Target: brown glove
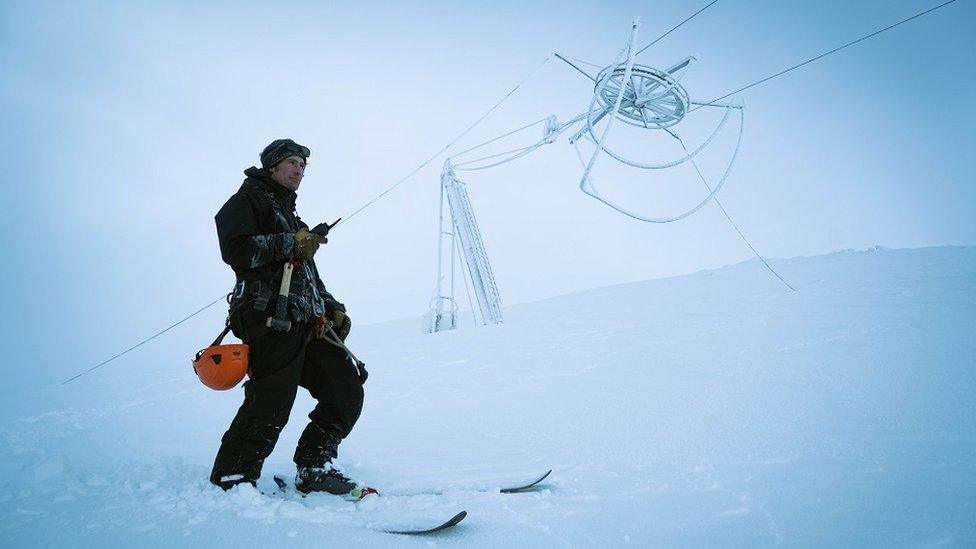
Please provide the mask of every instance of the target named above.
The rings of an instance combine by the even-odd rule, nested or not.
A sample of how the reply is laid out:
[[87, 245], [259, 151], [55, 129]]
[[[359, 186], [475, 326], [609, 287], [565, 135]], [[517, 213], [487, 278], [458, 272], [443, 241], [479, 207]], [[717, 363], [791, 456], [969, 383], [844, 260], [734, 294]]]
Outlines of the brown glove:
[[340, 310], [336, 309], [331, 312], [329, 316], [334, 325], [334, 329], [336, 333], [342, 341], [345, 341], [351, 329], [351, 318]]
[[327, 242], [327, 238], [321, 236], [311, 232], [306, 228], [303, 227], [298, 229], [295, 234], [294, 247], [294, 256], [303, 260], [311, 260], [320, 245]]

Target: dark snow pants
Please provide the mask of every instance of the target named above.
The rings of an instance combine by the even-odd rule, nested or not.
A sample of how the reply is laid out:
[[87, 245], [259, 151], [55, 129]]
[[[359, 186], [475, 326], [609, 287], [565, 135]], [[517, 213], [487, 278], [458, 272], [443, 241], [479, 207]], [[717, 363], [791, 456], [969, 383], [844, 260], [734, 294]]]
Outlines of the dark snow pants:
[[266, 331], [258, 337], [246, 341], [250, 347], [249, 364], [252, 376], [244, 385], [245, 399], [222, 440], [211, 475], [211, 482], [225, 488], [240, 482], [257, 482], [264, 460], [270, 455], [289, 417], [299, 386], [304, 387], [319, 402], [309, 415], [310, 421], [299, 440], [293, 461], [300, 467], [323, 467], [336, 457], [339, 442], [350, 433], [362, 410], [364, 392], [356, 370], [344, 351], [324, 340], [313, 338], [312, 324], [295, 323], [289, 332]]

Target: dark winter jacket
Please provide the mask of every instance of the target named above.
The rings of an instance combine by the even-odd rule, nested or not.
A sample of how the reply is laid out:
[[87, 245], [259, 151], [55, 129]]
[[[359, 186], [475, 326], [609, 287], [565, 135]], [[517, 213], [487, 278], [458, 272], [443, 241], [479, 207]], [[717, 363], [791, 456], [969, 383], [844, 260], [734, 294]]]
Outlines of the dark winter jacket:
[[[293, 257], [295, 233], [301, 227], [309, 228], [295, 213], [296, 193], [275, 182], [269, 172], [252, 166], [244, 172], [247, 177], [237, 192], [224, 204], [215, 217], [222, 259], [235, 270], [237, 279], [231, 303], [231, 313], [246, 306], [268, 314], [247, 315], [257, 318], [265, 318], [273, 313], [285, 262]], [[300, 261], [293, 270], [288, 307], [291, 321], [310, 321], [318, 316], [336, 309], [345, 311], [345, 307], [328, 292], [320, 278], [314, 260]]]

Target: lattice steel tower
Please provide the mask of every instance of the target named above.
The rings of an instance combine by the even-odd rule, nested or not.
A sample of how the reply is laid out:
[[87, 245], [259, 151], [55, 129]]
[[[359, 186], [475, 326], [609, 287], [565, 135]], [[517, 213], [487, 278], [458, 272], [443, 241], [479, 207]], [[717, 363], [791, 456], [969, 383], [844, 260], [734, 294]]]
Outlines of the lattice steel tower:
[[[502, 323], [501, 300], [485, 247], [469, 197], [466, 184], [456, 178], [453, 166], [449, 159], [445, 163], [441, 178], [441, 187], [437, 290], [431, 304], [431, 308], [425, 319], [426, 332], [437, 332], [456, 328], [458, 307], [454, 296], [455, 260], [459, 255], [463, 262], [462, 283], [467, 286], [468, 280], [476, 298], [478, 313], [476, 320], [483, 324]], [[445, 219], [443, 201], [446, 196], [450, 220]], [[451, 279], [445, 284], [445, 274]], [[468, 275], [465, 281], [464, 272]]]

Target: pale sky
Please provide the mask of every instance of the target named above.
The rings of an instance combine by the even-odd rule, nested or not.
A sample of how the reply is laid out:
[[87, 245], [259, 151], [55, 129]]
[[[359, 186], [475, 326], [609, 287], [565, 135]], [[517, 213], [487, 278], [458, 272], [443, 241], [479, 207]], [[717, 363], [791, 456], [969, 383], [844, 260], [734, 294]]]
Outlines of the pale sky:
[[[455, 137], [554, 51], [608, 65], [623, 45], [634, 17], [641, 17], [641, 46], [706, 4], [702, 2], [456, 3], [302, 4], [236, 3], [97, 4], [5, 2], [0, 9], [0, 158], [7, 167], [2, 222], [5, 245], [3, 283], [10, 290], [1, 325], [10, 370], [32, 383], [53, 384], [130, 346], [229, 291], [234, 275], [220, 260], [212, 218], [269, 141], [289, 136], [313, 150], [298, 201], [299, 214], [311, 224], [346, 215], [386, 189]], [[976, 202], [971, 191], [976, 110], [976, 7], [961, 1], [735, 97], [746, 109], [742, 151], [720, 199], [755, 246], [770, 259], [817, 254], [848, 248], [976, 244]], [[559, 141], [504, 167], [465, 175], [504, 303], [520, 303], [599, 286], [687, 273], [750, 259], [751, 254], [713, 204], [678, 224], [651, 225], [624, 217], [578, 191], [580, 165], [564, 133]], [[636, 62], [663, 68], [693, 53], [698, 59], [682, 82], [695, 101], [712, 98], [939, 3], [918, 1], [721, 2], [640, 55]], [[424, 314], [435, 285], [439, 159], [377, 203], [340, 227], [316, 257], [325, 281], [358, 325]], [[593, 83], [553, 58], [534, 77], [456, 147], [456, 151], [553, 113], [565, 121], [587, 108]], [[671, 215], [692, 204], [702, 187], [689, 169], [663, 175], [622, 168], [604, 157], [594, 174], [605, 192], [650, 215]], [[148, 361], [170, 361], [179, 369], [220, 330], [225, 309], [219, 305], [106, 368], [135, 371]], [[620, 135], [618, 144], [648, 162], [674, 156], [658, 138]], [[732, 148], [728, 129], [702, 161], [715, 173]], [[692, 141], [708, 120], [678, 126]], [[539, 139], [531, 133], [513, 147]]]

